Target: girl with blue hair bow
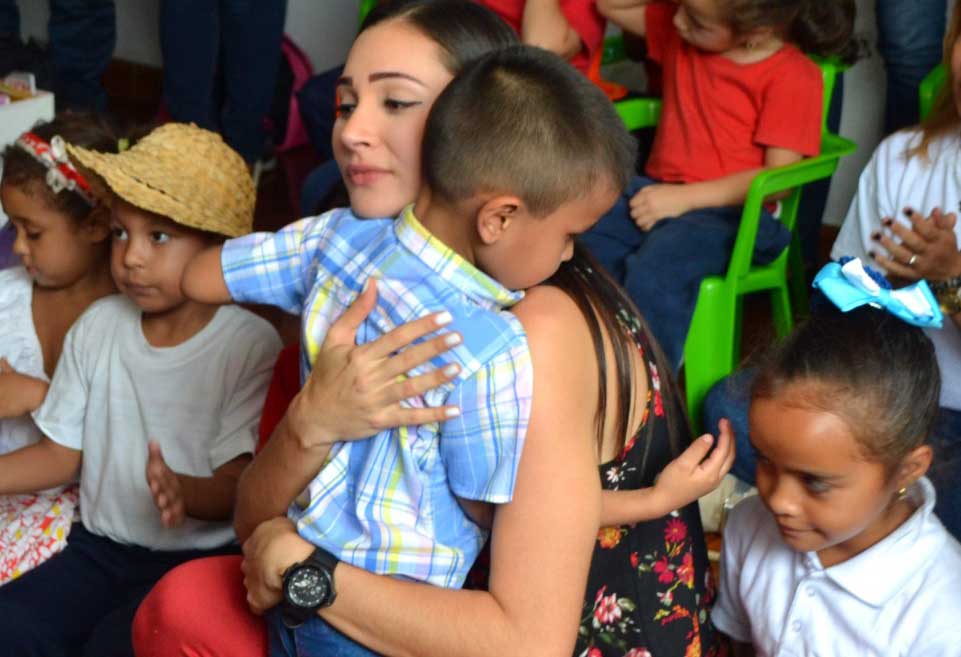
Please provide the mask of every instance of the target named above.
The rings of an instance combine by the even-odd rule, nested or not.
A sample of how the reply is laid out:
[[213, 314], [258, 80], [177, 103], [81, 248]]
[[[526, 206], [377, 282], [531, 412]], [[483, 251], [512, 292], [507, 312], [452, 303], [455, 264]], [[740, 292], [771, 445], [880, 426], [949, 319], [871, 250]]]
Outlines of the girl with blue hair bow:
[[897, 291], [854, 258], [824, 268], [814, 282], [829, 301], [763, 361], [752, 388], [749, 416], [751, 447], [755, 453], [758, 496], [746, 498], [731, 512], [724, 532], [720, 595], [711, 617], [717, 627], [735, 641], [735, 655], [777, 655], [785, 645], [802, 654], [845, 655], [961, 655], [955, 622], [961, 610], [961, 546], [934, 515], [935, 491], [926, 476], [934, 454], [927, 442], [939, 411], [940, 374], [933, 346], [921, 327], [941, 324], [941, 314], [925, 282]]

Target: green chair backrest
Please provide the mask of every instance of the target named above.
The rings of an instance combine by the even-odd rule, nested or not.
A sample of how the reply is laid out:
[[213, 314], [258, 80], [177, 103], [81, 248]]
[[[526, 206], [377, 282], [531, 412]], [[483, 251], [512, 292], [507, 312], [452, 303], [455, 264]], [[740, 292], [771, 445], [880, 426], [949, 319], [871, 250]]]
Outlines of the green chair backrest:
[[923, 80], [919, 88], [919, 116], [922, 121], [927, 117], [933, 107], [935, 102], [947, 79], [947, 73], [943, 64], [939, 64]]
[[378, 0], [360, 0], [359, 6], [359, 10], [358, 27], [363, 24], [363, 22], [367, 15], [377, 4]]

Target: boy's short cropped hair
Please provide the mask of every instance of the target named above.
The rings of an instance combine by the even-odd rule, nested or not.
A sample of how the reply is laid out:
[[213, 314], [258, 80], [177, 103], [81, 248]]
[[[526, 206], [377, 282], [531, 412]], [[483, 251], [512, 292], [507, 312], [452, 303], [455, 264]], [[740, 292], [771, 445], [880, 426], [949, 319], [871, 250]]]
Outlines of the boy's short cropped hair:
[[619, 191], [625, 188], [634, 172], [636, 144], [604, 93], [563, 59], [543, 49], [530, 46], [513, 46], [490, 53], [470, 64], [452, 81], [435, 102], [426, 125], [423, 152], [424, 177], [433, 194], [446, 203], [457, 204], [479, 193], [509, 193], [520, 197], [534, 216], [548, 215], [563, 204], [588, 195], [598, 184]]

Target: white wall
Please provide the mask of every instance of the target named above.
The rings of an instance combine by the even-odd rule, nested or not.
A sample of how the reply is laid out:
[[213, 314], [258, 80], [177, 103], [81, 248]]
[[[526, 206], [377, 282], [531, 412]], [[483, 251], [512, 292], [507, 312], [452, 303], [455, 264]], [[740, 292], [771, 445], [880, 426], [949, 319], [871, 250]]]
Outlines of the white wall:
[[[326, 70], [342, 62], [356, 31], [358, 7], [358, 0], [288, 0], [286, 31], [309, 55], [316, 71]], [[158, 34], [158, 22], [159, 0], [116, 0], [118, 37], [115, 57], [158, 67], [162, 65]], [[21, 10], [22, 30], [24, 34], [45, 41], [48, 12], [48, 3], [43, 0], [17, 0]]]

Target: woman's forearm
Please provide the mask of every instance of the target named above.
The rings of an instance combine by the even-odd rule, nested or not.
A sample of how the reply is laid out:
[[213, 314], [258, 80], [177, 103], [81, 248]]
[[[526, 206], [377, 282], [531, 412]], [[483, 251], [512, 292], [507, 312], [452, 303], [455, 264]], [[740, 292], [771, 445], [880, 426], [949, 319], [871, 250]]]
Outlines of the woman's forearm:
[[277, 426], [271, 438], [263, 449], [244, 471], [238, 483], [234, 521], [234, 529], [241, 543], [247, 539], [260, 523], [275, 517], [285, 515], [289, 505], [305, 488], [322, 467], [329, 451], [329, 445], [311, 447], [303, 444], [294, 433], [286, 415]]

